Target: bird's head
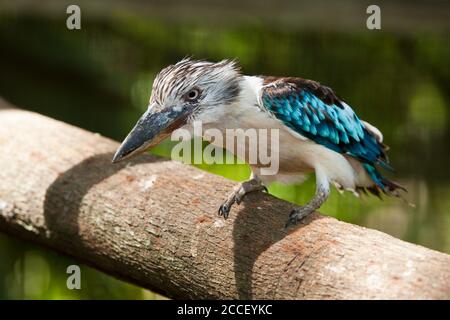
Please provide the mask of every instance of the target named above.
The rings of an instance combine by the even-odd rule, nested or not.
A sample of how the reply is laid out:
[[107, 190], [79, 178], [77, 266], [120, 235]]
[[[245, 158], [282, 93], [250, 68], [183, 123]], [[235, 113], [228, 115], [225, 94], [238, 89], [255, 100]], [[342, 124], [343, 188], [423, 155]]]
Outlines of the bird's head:
[[122, 143], [113, 158], [114, 163], [125, 159], [144, 151], [160, 142], [175, 130], [193, 121], [204, 112], [210, 112], [213, 108], [230, 104], [237, 99], [240, 89], [239, 83], [241, 79], [241, 74], [233, 61], [224, 60], [216, 63], [184, 59], [179, 62], [164, 69], [158, 74], [154, 81], [150, 100], [148, 108]]

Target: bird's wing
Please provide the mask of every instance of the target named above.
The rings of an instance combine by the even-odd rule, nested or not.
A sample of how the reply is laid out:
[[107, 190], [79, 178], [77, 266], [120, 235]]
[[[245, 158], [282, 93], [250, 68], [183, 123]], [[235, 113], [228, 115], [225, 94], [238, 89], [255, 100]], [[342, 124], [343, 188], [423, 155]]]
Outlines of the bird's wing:
[[265, 109], [295, 132], [313, 141], [339, 153], [350, 155], [365, 163], [372, 165], [377, 164], [390, 169], [385, 151], [386, 147], [382, 142], [382, 137], [378, 130], [374, 131], [373, 126], [368, 127], [368, 124], [358, 118], [354, 111], [329, 88], [314, 81], [297, 78], [284, 78], [266, 77], [261, 92], [261, 101]]

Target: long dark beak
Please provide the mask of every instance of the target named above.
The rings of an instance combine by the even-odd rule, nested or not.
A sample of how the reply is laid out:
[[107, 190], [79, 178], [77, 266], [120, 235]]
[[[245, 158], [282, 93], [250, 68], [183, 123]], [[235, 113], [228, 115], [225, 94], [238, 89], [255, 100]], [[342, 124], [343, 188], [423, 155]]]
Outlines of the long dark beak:
[[176, 108], [165, 108], [161, 110], [158, 105], [154, 104], [149, 107], [149, 108], [138, 121], [135, 126], [122, 143], [114, 155], [112, 162], [115, 163], [131, 157], [140, 153], [157, 144], [172, 133], [172, 132], [185, 124], [187, 118], [192, 111], [190, 107]]

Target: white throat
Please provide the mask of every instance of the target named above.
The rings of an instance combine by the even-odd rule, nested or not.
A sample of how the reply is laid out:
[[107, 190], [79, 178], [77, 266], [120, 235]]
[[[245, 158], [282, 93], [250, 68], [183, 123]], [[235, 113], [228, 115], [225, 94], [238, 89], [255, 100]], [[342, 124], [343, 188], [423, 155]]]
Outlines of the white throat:
[[[243, 76], [240, 85], [240, 93], [236, 101], [229, 105], [217, 106], [204, 110], [195, 120], [200, 121], [205, 125], [219, 129], [226, 128], [239, 128], [241, 120], [245, 119], [245, 114], [246, 114], [253, 109], [260, 109], [260, 92], [263, 82], [262, 78], [254, 76]], [[253, 112], [258, 110], [253, 110]]]
[[243, 79], [241, 83], [240, 99], [239, 103], [242, 105], [252, 106], [253, 105], [261, 105], [260, 103], [261, 89], [263, 85], [263, 80], [261, 77], [253, 76], [243, 76]]

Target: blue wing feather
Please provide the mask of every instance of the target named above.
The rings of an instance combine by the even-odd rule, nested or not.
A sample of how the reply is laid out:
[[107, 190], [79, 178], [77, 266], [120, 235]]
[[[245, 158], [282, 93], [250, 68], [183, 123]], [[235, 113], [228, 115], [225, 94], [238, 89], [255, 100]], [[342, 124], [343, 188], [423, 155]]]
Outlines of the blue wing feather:
[[348, 154], [369, 165], [377, 165], [390, 169], [385, 152], [385, 146], [381, 143], [365, 128], [364, 124], [347, 104], [337, 97], [332, 90], [316, 82], [299, 78], [281, 78], [270, 81], [262, 89], [262, 102], [264, 107], [287, 126], [296, 132], [330, 149], [343, 154]]

